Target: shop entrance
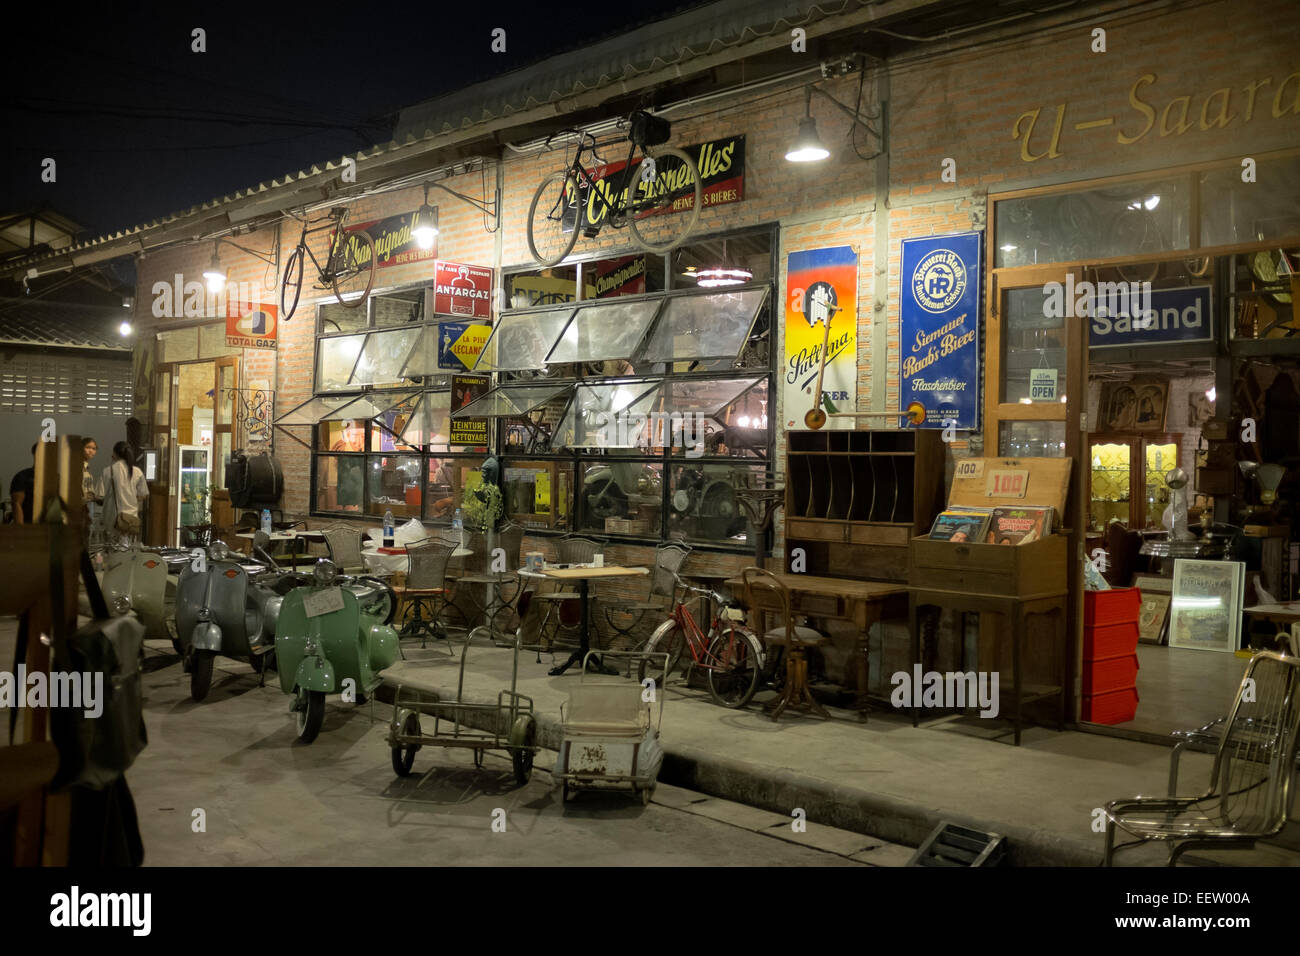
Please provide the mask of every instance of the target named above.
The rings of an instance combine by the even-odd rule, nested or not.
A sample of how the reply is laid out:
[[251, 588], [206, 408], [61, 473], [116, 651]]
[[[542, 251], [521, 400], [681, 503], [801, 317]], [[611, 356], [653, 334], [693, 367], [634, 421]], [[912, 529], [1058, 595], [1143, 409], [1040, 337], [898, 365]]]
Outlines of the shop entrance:
[[165, 521], [150, 524], [150, 544], [185, 546], [206, 543], [213, 524], [220, 524], [224, 469], [232, 448], [233, 395], [238, 385], [238, 357], [230, 356], [217, 359], [161, 364], [155, 373], [154, 392], [153, 442], [160, 450], [160, 468], [167, 479], [153, 487], [150, 513], [167, 516]]

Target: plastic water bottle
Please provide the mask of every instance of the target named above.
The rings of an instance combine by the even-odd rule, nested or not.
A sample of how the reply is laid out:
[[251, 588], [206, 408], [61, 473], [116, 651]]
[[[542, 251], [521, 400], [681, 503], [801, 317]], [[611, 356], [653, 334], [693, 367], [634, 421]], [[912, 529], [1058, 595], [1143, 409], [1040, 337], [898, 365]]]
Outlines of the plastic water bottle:
[[452, 522], [452, 529], [458, 533], [463, 532], [463, 519], [461, 507], [457, 507], [454, 512]]
[[265, 533], [269, 535], [272, 533], [272, 520], [271, 511], [264, 507], [261, 517], [261, 530]]
[[395, 542], [394, 527], [394, 517], [391, 508], [385, 512], [384, 518], [383, 537], [383, 546], [387, 548], [392, 548]]

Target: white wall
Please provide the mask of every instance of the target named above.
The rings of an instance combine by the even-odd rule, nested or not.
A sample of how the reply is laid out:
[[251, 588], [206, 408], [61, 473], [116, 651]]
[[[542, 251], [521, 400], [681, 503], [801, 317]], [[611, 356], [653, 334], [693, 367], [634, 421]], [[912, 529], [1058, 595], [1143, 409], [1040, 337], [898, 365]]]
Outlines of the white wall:
[[8, 498], [10, 483], [17, 472], [32, 465], [31, 445], [40, 438], [42, 431], [42, 420], [47, 417], [54, 418], [57, 435], [74, 435], [94, 437], [98, 445], [98, 452], [91, 466], [92, 473], [97, 474], [110, 463], [112, 444], [126, 438], [126, 419], [120, 417], [82, 414], [54, 414], [48, 416], [36, 413], [0, 414], [0, 499]]

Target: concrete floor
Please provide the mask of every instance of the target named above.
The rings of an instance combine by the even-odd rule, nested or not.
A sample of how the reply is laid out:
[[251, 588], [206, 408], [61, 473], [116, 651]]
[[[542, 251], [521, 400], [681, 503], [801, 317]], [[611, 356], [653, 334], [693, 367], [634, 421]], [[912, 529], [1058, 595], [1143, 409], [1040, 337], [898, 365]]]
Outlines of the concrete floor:
[[[856, 834], [810, 825], [806, 834], [794, 834], [787, 818], [664, 785], [649, 807], [619, 795], [584, 794], [565, 806], [547, 771], [555, 754], [543, 752], [529, 785], [517, 787], [506, 755], [489, 753], [482, 772], [474, 770], [469, 752], [426, 748], [417, 753], [414, 775], [403, 779], [394, 775], [385, 738], [389, 709], [385, 704], [355, 706], [330, 698], [323, 732], [309, 747], [296, 740], [286, 697], [272, 679], [261, 689], [247, 664], [220, 659], [209, 698], [198, 704], [189, 699], [187, 677], [169, 648], [150, 644], [148, 661], [146, 719], [151, 742], [128, 774], [140, 816], [147, 865], [661, 865], [845, 866], [902, 864], [910, 851]], [[205, 811], [206, 832], [192, 832], [196, 809]], [[492, 831], [493, 815], [504, 810], [505, 832]]]
[[1115, 726], [1120, 729], [1166, 736], [1175, 730], [1194, 729], [1226, 714], [1230, 709], [1249, 661], [1232, 654], [1140, 643], [1137, 649], [1139, 664], [1137, 683], [1139, 701], [1135, 719]]

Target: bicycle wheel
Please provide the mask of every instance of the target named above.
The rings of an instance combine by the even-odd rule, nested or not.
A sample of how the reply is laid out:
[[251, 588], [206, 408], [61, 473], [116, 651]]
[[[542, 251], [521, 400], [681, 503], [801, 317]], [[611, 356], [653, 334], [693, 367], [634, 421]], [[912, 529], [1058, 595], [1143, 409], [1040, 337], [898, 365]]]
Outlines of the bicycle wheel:
[[[1163, 250], [1164, 244], [1158, 226], [1148, 210], [1129, 207], [1122, 211], [1112, 222], [1109, 229], [1109, 239], [1113, 252], [1118, 255], [1126, 254], [1155, 253]], [[1154, 280], [1159, 273], [1160, 263], [1154, 262], [1129, 264], [1117, 266], [1117, 270], [1123, 279], [1130, 282], [1148, 282]]]
[[576, 243], [579, 231], [578, 217], [581, 211], [576, 178], [570, 169], [553, 173], [545, 179], [535, 192], [529, 210], [527, 224], [527, 239], [530, 252], [540, 265], [550, 266], [560, 263], [570, 252]]
[[344, 307], [357, 308], [365, 302], [372, 288], [377, 264], [373, 239], [366, 230], [360, 230], [348, 234], [345, 244], [331, 259], [331, 284], [339, 303]]
[[716, 633], [709, 645], [708, 668], [708, 685], [711, 696], [722, 706], [735, 709], [745, 706], [756, 692], [759, 683], [761, 655], [757, 639], [746, 630], [733, 624], [725, 626]]
[[635, 195], [636, 199], [629, 199], [628, 224], [635, 241], [649, 252], [664, 253], [681, 244], [698, 223], [702, 201], [702, 181], [695, 161], [684, 151], [674, 148], [663, 148], [644, 156], [633, 169], [629, 196]]
[[280, 321], [287, 321], [293, 316], [298, 304], [302, 286], [305, 254], [303, 249], [300, 245], [289, 256], [281, 283], [280, 300]]
[[[685, 634], [680, 627], [674, 626], [652, 637], [643, 650], [647, 653], [668, 654], [666, 672], [670, 676], [676, 671], [686, 644]], [[657, 659], [651, 661], [641, 660], [638, 671], [638, 680], [643, 681], [648, 677], [654, 678], [657, 684], [664, 672], [660, 671]]]

